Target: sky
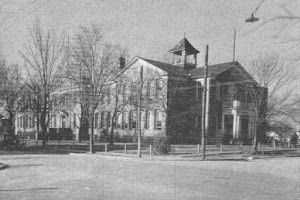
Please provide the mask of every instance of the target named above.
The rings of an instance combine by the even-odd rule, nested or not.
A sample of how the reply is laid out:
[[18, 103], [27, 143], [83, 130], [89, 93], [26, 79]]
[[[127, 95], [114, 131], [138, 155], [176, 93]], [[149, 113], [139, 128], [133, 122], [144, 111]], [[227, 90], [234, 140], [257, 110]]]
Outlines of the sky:
[[[236, 61], [246, 62], [265, 52], [275, 52], [286, 58], [294, 58], [300, 51], [294, 43], [282, 43], [280, 39], [275, 39], [276, 34], [280, 32], [280, 38], [296, 36], [300, 27], [292, 26], [285, 27], [284, 32], [279, 31], [287, 22], [283, 20], [264, 24], [267, 20], [284, 13], [283, 4], [293, 2], [289, 0], [62, 0], [0, 0], [0, 41], [0, 50], [5, 56], [9, 63], [16, 63], [23, 64], [18, 51], [24, 51], [24, 46], [28, 41], [29, 30], [32, 26], [35, 19], [39, 18], [43, 27], [54, 29], [58, 32], [64, 32], [71, 36], [77, 31], [80, 25], [98, 24], [102, 26], [107, 40], [115, 44], [120, 44], [128, 48], [131, 58], [138, 56], [156, 60], [159, 60], [185, 36], [200, 53], [198, 57], [200, 66], [203, 62], [205, 45], [209, 45], [209, 63], [214, 64], [233, 61], [233, 44], [234, 26], [237, 30], [236, 45]], [[250, 17], [253, 12], [261, 19], [255, 23], [245, 23], [245, 19]], [[297, 13], [300, 9], [299, 1], [295, 1], [288, 8]]]

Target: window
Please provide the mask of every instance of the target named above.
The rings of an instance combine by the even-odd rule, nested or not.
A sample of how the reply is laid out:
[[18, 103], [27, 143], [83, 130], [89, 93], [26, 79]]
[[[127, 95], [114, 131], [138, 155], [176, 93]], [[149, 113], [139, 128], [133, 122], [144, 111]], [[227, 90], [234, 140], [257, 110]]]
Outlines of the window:
[[96, 129], [99, 125], [99, 113], [95, 113], [95, 117], [94, 122], [95, 120], [94, 125], [94, 126]]
[[65, 128], [67, 127], [67, 120], [65, 115], [62, 115], [61, 118], [61, 122], [62, 126], [60, 127]]
[[155, 88], [156, 86], [155, 95], [156, 99], [159, 98], [161, 90], [162, 90], [162, 80], [160, 79], [156, 79], [156, 83]]
[[19, 129], [19, 117], [17, 117], [17, 126]]
[[73, 115], [73, 126], [76, 127], [77, 127], [76, 116], [75, 112]]
[[134, 111], [130, 111], [130, 123], [129, 121], [130, 125], [130, 129], [133, 129], [137, 128], [136, 125], [137, 120], [136, 116], [136, 112]]
[[124, 129], [128, 128], [128, 112], [123, 112], [122, 115], [122, 129]]
[[122, 92], [123, 98], [122, 96], [123, 102], [123, 104], [126, 103], [127, 98], [126, 100], [127, 96], [127, 88], [126, 84], [123, 84]]
[[53, 128], [56, 128], [57, 126], [56, 115], [53, 115]]
[[29, 128], [32, 128], [32, 116], [29, 116]]
[[20, 120], [20, 127], [23, 128], [23, 117], [21, 115]]
[[37, 123], [36, 118], [37, 117], [33, 116], [33, 128], [35, 128]]
[[149, 129], [150, 118], [150, 114], [149, 110], [147, 110], [145, 111], [144, 120], [144, 129]]
[[107, 91], [107, 104], [108, 106], [111, 102], [110, 88], [107, 88], [106, 93]]
[[151, 85], [151, 81], [147, 81], [146, 88], [146, 99], [149, 100], [150, 98]]
[[131, 84], [131, 95], [134, 96], [137, 94], [137, 83], [133, 82]]
[[116, 114], [116, 125], [117, 129], [121, 129], [122, 127], [122, 117], [120, 113], [118, 111]]
[[150, 99], [154, 99], [156, 92], [156, 88], [154, 84], [154, 83], [151, 82], [150, 85]]
[[201, 83], [200, 82], [196, 82], [196, 100], [201, 100], [201, 95], [202, 97], [201, 90]]
[[160, 111], [156, 110], [155, 112], [155, 116], [154, 123], [155, 127], [153, 127], [157, 130], [161, 130], [162, 128], [162, 113], [163, 115], [162, 111]]
[[64, 94], [61, 98], [61, 107], [65, 107], [67, 104], [67, 99], [65, 95]]
[[24, 128], [28, 128], [28, 116], [26, 114], [23, 119], [25, 121], [23, 122]]
[[111, 112], [107, 112], [106, 121], [106, 126], [108, 129], [111, 125]]
[[105, 112], [101, 112], [100, 116], [101, 114], [100, 128], [104, 128], [105, 124]]
[[199, 115], [197, 116], [196, 116], [195, 120], [195, 124], [196, 126], [195, 127], [197, 131], [201, 130], [201, 116]]

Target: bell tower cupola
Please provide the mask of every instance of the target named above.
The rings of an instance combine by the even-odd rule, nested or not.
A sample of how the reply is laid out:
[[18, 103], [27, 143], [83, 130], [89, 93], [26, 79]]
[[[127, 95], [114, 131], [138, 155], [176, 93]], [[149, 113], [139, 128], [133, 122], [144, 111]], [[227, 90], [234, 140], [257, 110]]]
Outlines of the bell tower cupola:
[[184, 37], [175, 47], [168, 51], [173, 54], [173, 64], [182, 66], [184, 68], [188, 70], [191, 69], [196, 68], [197, 64], [197, 54], [200, 52], [192, 46], [188, 40]]

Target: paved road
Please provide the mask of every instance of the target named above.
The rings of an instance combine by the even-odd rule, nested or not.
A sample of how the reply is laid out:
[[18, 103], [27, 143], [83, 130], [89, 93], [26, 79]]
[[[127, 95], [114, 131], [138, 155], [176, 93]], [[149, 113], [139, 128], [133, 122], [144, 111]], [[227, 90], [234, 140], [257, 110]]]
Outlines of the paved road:
[[299, 158], [286, 158], [266, 160], [242, 161], [162, 161], [140, 160], [133, 158], [114, 158], [105, 156], [87, 155], [23, 155], [21, 156], [0, 156], [0, 162], [11, 165], [10, 168], [0, 171], [0, 199], [26, 199], [30, 200], [39, 199], [107, 199], [111, 200], [116, 199], [218, 199], [296, 199], [300, 199], [300, 166]]

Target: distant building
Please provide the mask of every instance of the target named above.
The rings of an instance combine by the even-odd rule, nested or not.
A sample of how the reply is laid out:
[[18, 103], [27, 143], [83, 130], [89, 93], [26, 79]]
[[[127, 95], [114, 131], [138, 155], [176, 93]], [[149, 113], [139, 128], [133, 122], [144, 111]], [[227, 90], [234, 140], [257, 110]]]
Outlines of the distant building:
[[[201, 131], [201, 119], [203, 94], [204, 68], [197, 65], [197, 56], [198, 52], [185, 37], [169, 52], [173, 54], [173, 64], [166, 63], [139, 57], [134, 58], [125, 65], [123, 59], [119, 75], [114, 82], [110, 83], [106, 91], [105, 97], [98, 107], [95, 116], [95, 133], [96, 137], [101, 137], [101, 130], [105, 129], [109, 131], [114, 125], [115, 137], [131, 137], [136, 140], [138, 132], [142, 130], [142, 137], [168, 136], [172, 143], [194, 143], [200, 141]], [[241, 65], [238, 61], [208, 66], [206, 113], [206, 125], [208, 142], [215, 142], [217, 138], [227, 133], [232, 139], [241, 139], [246, 140], [253, 139], [255, 127], [253, 123], [254, 119], [264, 118], [267, 105], [267, 88], [260, 87]], [[78, 90], [71, 90], [55, 95], [64, 100], [60, 101], [58, 110], [51, 115], [51, 128], [66, 128], [72, 130], [75, 139], [79, 139], [80, 119], [81, 109], [79, 104], [72, 102], [79, 95]], [[17, 118], [16, 134], [27, 129], [31, 131], [35, 131], [38, 126], [30, 123], [35, 120], [33, 116], [28, 116], [22, 112]], [[264, 103], [258, 109], [255, 113], [255, 105], [247, 88], [259, 90]], [[260, 134], [265, 134], [265, 123], [260, 123], [257, 129]], [[116, 118], [116, 124], [112, 119]], [[88, 137], [88, 132], [84, 135]]]
[[8, 125], [8, 121], [4, 116], [0, 115], [0, 140], [1, 142], [4, 138], [4, 136], [9, 134], [8, 132], [9, 128]]

